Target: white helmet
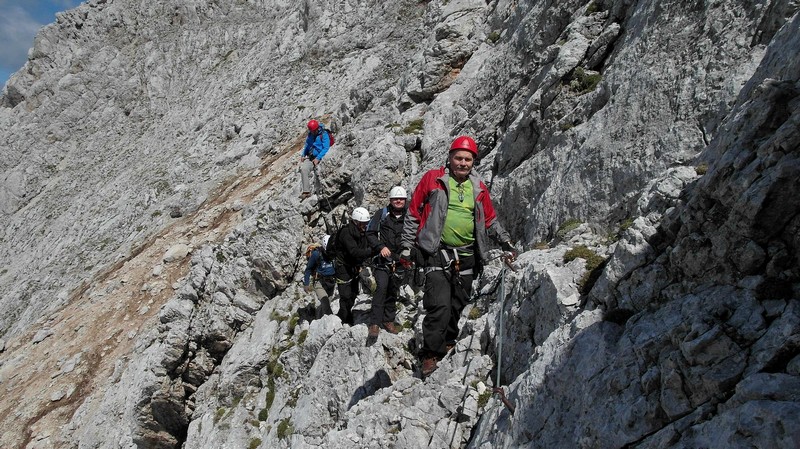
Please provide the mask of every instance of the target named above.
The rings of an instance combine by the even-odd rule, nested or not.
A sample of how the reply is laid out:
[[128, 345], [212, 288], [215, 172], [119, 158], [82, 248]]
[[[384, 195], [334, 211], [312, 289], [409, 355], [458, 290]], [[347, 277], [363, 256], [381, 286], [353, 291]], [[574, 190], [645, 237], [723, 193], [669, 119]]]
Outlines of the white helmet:
[[405, 189], [403, 187], [399, 186], [395, 186], [390, 190], [389, 195], [389, 199], [393, 199], [398, 198], [407, 199], [407, 193]]
[[326, 235], [322, 237], [321, 241], [321, 245], [324, 251], [325, 250], [327, 249], [328, 242], [330, 238], [330, 235]]
[[365, 208], [361, 207], [356, 207], [353, 211], [351, 215], [351, 219], [355, 221], [365, 223], [370, 221], [370, 217], [369, 213]]

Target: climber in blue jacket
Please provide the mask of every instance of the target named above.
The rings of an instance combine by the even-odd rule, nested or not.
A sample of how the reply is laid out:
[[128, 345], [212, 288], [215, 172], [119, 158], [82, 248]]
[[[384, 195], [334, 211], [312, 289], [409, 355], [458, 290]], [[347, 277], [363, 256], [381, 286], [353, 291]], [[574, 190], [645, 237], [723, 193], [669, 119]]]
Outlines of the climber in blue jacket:
[[301, 199], [307, 198], [311, 193], [310, 176], [312, 171], [329, 150], [331, 144], [330, 135], [322, 124], [313, 119], [307, 123], [308, 133], [304, 147], [301, 154], [300, 164], [300, 168], [302, 187]]
[[309, 248], [309, 252], [303, 280], [304, 290], [309, 294], [312, 290], [316, 295], [320, 304], [316, 309], [316, 318], [318, 319], [325, 315], [332, 314], [330, 303], [331, 297], [333, 296], [336, 284], [334, 261], [329, 258], [325, 251], [331, 235], [326, 235], [321, 239], [321, 244], [317, 247]]

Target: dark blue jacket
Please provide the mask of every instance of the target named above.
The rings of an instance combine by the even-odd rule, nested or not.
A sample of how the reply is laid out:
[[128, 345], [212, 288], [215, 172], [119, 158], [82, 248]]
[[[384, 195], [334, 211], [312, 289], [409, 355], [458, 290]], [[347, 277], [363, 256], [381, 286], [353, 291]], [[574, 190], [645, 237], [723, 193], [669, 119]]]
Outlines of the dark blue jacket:
[[312, 272], [316, 272], [320, 277], [333, 276], [335, 273], [334, 265], [332, 261], [328, 261], [323, 258], [319, 249], [314, 249], [308, 259], [304, 274], [303, 285], [309, 285]]

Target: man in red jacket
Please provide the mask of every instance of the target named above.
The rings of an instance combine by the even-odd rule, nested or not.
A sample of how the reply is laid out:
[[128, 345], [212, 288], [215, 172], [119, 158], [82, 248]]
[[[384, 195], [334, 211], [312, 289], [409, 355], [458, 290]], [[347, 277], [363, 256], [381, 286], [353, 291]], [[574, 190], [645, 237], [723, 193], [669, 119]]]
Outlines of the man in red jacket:
[[472, 170], [478, 154], [476, 142], [468, 136], [460, 136], [452, 142], [446, 166], [428, 171], [422, 178], [414, 191], [405, 220], [401, 257], [408, 261], [412, 246], [416, 245], [426, 276], [423, 305], [427, 313], [422, 323], [423, 345], [420, 355], [422, 362], [421, 376], [426, 377], [438, 367], [438, 362], [454, 344], [459, 333], [458, 324], [460, 316], [470, 297], [475, 271], [479, 269], [488, 251], [487, 237], [492, 237], [513, 261], [515, 254], [508, 234], [498, 222], [488, 189], [477, 173]]

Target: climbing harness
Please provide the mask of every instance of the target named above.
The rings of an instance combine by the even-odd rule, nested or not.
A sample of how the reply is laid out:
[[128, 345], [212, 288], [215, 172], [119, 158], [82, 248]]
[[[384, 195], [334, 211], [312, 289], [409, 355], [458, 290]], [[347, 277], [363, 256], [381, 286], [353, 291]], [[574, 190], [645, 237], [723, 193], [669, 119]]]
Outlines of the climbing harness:
[[[434, 271], [444, 271], [446, 275], [448, 271], [451, 271], [454, 276], [471, 275], [475, 271], [471, 268], [465, 270], [461, 270], [461, 261], [459, 255], [458, 250], [463, 248], [446, 248], [439, 251], [442, 257], [442, 261], [441, 266], [429, 266], [424, 269], [424, 273], [427, 274]], [[451, 258], [449, 254], [450, 249], [452, 251], [453, 257]]]
[[[450, 284], [456, 287], [467, 301], [471, 299], [463, 285], [461, 276], [465, 276], [474, 274], [474, 268], [461, 269], [461, 260], [459, 256], [459, 250], [464, 250], [464, 248], [441, 248], [438, 253], [441, 257], [438, 265], [429, 266], [424, 268], [424, 275], [427, 276], [430, 272], [442, 271], [445, 277]], [[452, 251], [453, 258], [450, 257], [450, 251]]]

